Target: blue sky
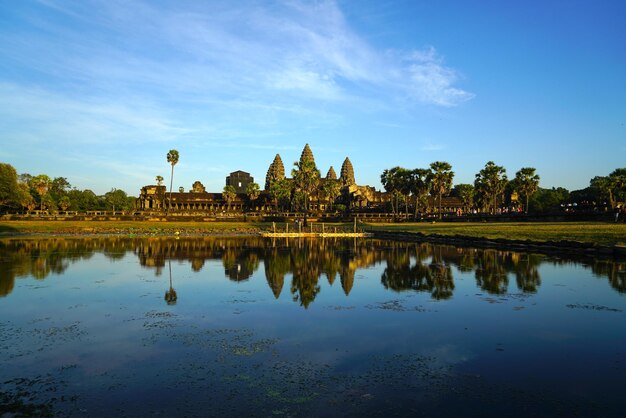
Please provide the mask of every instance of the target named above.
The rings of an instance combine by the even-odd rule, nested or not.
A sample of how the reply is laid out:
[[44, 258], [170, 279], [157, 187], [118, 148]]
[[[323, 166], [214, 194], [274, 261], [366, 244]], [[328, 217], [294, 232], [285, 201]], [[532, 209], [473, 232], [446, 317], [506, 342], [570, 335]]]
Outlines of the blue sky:
[[0, 161], [12, 164], [18, 172], [66, 177], [74, 186], [101, 194], [115, 187], [137, 196], [141, 185], [153, 184], [156, 174], [169, 179], [168, 149], [180, 150], [180, 163], [175, 167], [174, 187], [189, 187], [198, 179], [211, 191], [222, 191], [225, 175], [236, 170], [249, 171], [260, 185], [276, 153], [280, 153], [288, 171], [309, 142], [323, 176], [332, 164], [337, 172], [346, 156], [353, 162], [357, 183], [380, 187], [380, 172], [397, 164], [409, 168], [426, 167], [435, 160], [450, 161], [456, 174], [455, 184], [473, 182], [474, 176], [490, 159], [506, 168], [510, 179], [522, 166], [536, 167], [543, 187], [562, 186], [571, 190], [586, 187], [590, 178], [626, 166], [626, 2], [622, 1], [349, 1], [91, 1], [0, 1]]

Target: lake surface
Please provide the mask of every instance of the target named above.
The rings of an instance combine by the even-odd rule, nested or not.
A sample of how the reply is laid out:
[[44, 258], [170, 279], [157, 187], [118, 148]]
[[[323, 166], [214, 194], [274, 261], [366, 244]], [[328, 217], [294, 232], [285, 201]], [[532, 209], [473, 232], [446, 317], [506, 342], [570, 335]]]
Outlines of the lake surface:
[[395, 416], [626, 416], [623, 393], [626, 382], [626, 264], [609, 260], [573, 259], [514, 252], [373, 240], [275, 240], [256, 238], [108, 238], [0, 239], [0, 414], [99, 416]]

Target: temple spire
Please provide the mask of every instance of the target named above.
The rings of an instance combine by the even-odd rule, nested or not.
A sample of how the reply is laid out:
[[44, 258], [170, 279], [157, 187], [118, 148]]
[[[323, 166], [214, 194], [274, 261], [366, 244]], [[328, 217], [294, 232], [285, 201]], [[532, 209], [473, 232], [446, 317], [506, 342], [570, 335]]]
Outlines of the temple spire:
[[269, 190], [271, 183], [281, 180], [285, 178], [285, 171], [283, 163], [281, 158], [279, 154], [276, 154], [275, 158], [268, 169], [266, 176], [265, 186], [265, 190]]
[[340, 173], [340, 180], [343, 185], [347, 186], [351, 185], [356, 184], [353, 167], [348, 157], [347, 156], [342, 165]]

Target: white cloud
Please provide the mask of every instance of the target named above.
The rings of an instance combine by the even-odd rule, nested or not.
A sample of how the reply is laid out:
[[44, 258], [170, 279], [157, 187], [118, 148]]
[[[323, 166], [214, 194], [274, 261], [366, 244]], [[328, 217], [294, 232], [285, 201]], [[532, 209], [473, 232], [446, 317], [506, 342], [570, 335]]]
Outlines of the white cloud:
[[[455, 86], [460, 77], [457, 71], [444, 65], [442, 58], [433, 47], [407, 52], [392, 53], [375, 48], [351, 27], [335, 1], [305, 2], [296, 1], [259, 4], [223, 3], [185, 4], [185, 9], [169, 5], [156, 8], [153, 3], [89, 2], [90, 8], [81, 3], [69, 5], [46, 0], [46, 4], [96, 28], [93, 37], [60, 25], [56, 27], [48, 23], [45, 28], [52, 36], [40, 41], [46, 46], [52, 64], [50, 70], [57, 76], [66, 69], [68, 76], [99, 86], [130, 89], [170, 95], [176, 94], [183, 99], [207, 95], [235, 98], [245, 97], [261, 102], [270, 102], [282, 99], [293, 102], [298, 99], [333, 101], [352, 96], [351, 106], [358, 106], [358, 99], [389, 101], [407, 97], [415, 102], [447, 107], [454, 106], [471, 99], [473, 95]], [[62, 39], [67, 48], [54, 48], [54, 39]]]

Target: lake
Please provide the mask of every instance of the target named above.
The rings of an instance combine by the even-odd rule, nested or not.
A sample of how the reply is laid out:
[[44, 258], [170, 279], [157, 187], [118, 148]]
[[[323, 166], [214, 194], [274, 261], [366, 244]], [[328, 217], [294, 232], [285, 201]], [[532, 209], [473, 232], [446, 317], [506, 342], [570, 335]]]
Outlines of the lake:
[[0, 243], [0, 415], [121, 416], [433, 416], [625, 416], [623, 390], [626, 379], [626, 262], [377, 240], [224, 238], [4, 238]]

